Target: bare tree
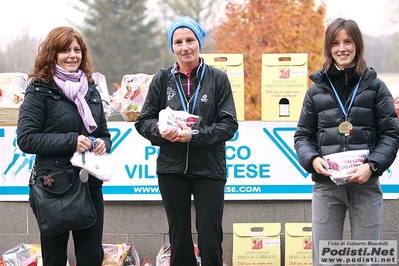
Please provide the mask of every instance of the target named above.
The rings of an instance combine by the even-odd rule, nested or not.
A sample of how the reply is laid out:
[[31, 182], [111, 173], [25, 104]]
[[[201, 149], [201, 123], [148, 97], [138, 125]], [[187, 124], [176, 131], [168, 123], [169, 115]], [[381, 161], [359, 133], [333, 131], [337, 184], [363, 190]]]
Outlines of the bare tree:
[[82, 7], [75, 8], [85, 13], [84, 21], [79, 28], [87, 40], [93, 59], [93, 70], [102, 73], [106, 78], [110, 92], [114, 91], [113, 83], [120, 83], [124, 74], [144, 73], [149, 74], [153, 74], [160, 68], [159, 63], [159, 57], [160, 43], [155, 26], [156, 22], [155, 18], [150, 18], [147, 14], [146, 0], [116, 0], [112, 1], [98, 0], [79, 0]]
[[158, 29], [161, 34], [161, 39], [163, 43], [161, 56], [165, 65], [171, 64], [175, 59], [174, 55], [169, 50], [167, 35], [168, 28], [173, 21], [183, 16], [189, 16], [196, 20], [206, 32], [206, 41], [204, 44], [204, 50], [210, 51], [214, 49], [213, 38], [213, 32], [214, 22], [223, 11], [225, 7], [223, 4], [225, 0], [195, 0], [191, 1], [181, 0], [154, 0], [157, 4], [150, 7], [152, 14], [158, 18]]
[[16, 72], [29, 73], [34, 63], [35, 58], [37, 54], [37, 50], [40, 43], [39, 39], [30, 37], [29, 31], [26, 27], [10, 41], [6, 46], [4, 51], [1, 55], [0, 72]]
[[399, 2], [396, 0], [387, 0], [386, 7], [386, 11], [388, 18], [388, 20], [392, 22], [396, 30], [399, 30]]
[[[392, 47], [392, 51], [396, 54], [399, 49], [399, 1], [395, 0], [389, 0], [386, 6], [387, 10], [388, 19], [392, 22], [392, 26], [394, 31], [394, 35], [392, 37], [392, 42], [389, 43]], [[388, 55], [385, 55], [386, 60], [387, 59], [391, 59], [389, 60], [394, 62], [392, 62], [394, 68], [389, 72], [399, 72], [399, 60], [398, 56], [390, 56], [386, 57]]]

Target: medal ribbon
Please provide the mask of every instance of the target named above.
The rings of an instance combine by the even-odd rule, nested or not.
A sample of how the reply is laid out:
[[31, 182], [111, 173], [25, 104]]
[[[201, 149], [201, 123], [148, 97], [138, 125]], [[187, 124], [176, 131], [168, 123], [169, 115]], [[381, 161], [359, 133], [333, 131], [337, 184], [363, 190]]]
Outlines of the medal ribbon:
[[[206, 66], [206, 64], [203, 64], [203, 68], [201, 74], [200, 79], [199, 79], [196, 91], [194, 95], [194, 101], [192, 110], [192, 114], [194, 114], [194, 112], [196, 105], [199, 91], [201, 86], [201, 82], [203, 78], [205, 72]], [[175, 77], [175, 82], [176, 86], [178, 89], [179, 97], [182, 103], [183, 108], [185, 112], [189, 113], [188, 110], [189, 102], [187, 102], [187, 106], [185, 105], [185, 101], [183, 95], [184, 92], [177, 81], [177, 80]], [[174, 78], [175, 76], [176, 70], [175, 67], [172, 71]], [[188, 86], [190, 86], [189, 84]]]
[[362, 78], [361, 76], [357, 84], [354, 89], [350, 103], [348, 107], [348, 110], [346, 110], [336, 90], [327, 73], [325, 73], [333, 90], [339, 104], [342, 111], [346, 118], [348, 117], [349, 111], [352, 105], [357, 93], [360, 82]]

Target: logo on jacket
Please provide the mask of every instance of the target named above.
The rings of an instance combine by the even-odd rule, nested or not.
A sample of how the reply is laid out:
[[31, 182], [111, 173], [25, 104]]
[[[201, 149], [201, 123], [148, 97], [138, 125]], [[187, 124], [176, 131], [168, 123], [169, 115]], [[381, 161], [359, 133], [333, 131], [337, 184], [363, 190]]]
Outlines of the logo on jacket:
[[167, 100], [170, 101], [176, 94], [175, 90], [170, 87], [167, 87]]
[[201, 98], [201, 102], [205, 102], [206, 103], [208, 99], [207, 100], [207, 96], [205, 93]]

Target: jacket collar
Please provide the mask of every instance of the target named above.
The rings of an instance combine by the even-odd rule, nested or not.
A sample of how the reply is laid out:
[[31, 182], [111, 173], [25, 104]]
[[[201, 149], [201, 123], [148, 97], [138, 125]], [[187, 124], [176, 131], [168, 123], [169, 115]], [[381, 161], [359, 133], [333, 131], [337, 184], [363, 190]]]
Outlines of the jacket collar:
[[[374, 68], [372, 67], [367, 67], [364, 74], [360, 85], [359, 90], [363, 87], [367, 87], [368, 86], [377, 78], [377, 74]], [[321, 69], [310, 75], [310, 79], [315, 83], [319, 85], [324, 87], [327, 86], [327, 79], [325, 73], [322, 69]], [[327, 73], [330, 75], [330, 72]]]

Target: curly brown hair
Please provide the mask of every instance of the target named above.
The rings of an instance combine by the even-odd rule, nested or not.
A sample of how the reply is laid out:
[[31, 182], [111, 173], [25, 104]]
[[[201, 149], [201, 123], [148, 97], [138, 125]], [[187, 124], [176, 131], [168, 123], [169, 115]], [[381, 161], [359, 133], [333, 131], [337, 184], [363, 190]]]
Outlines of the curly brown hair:
[[331, 54], [330, 50], [333, 44], [335, 37], [340, 30], [345, 29], [349, 37], [354, 43], [356, 47], [356, 54], [355, 58], [356, 66], [355, 72], [359, 77], [363, 75], [365, 71], [367, 66], [366, 62], [364, 58], [364, 43], [362, 34], [356, 22], [350, 19], [337, 18], [332, 22], [328, 26], [326, 30], [324, 42], [324, 51], [325, 63], [323, 69], [324, 71], [328, 71], [333, 67], [335, 62]]
[[53, 77], [55, 73], [55, 67], [57, 59], [57, 54], [67, 49], [72, 42], [76, 39], [80, 46], [82, 53], [82, 61], [79, 68], [87, 77], [90, 83], [93, 83], [91, 65], [91, 58], [89, 52], [89, 48], [82, 35], [75, 29], [65, 26], [61, 26], [50, 31], [44, 41], [38, 46], [38, 51], [33, 68], [29, 74], [29, 77], [49, 82], [53, 82]]

